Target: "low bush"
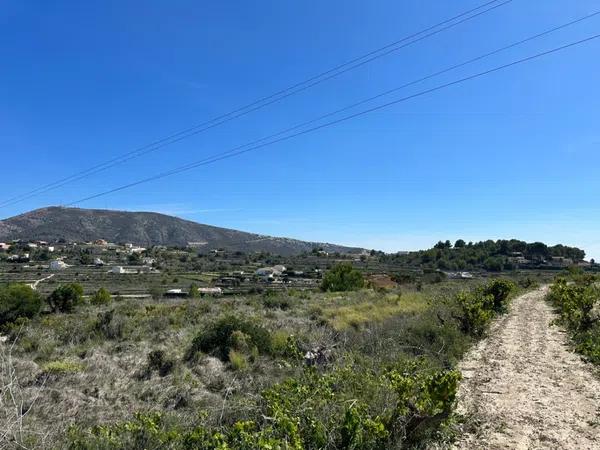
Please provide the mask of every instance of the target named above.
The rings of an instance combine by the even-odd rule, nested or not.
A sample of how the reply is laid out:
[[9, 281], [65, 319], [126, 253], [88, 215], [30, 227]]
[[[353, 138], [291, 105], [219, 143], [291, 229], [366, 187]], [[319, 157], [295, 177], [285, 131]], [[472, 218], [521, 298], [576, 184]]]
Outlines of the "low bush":
[[73, 311], [75, 307], [83, 302], [83, 290], [82, 286], [76, 283], [70, 283], [58, 287], [47, 297], [47, 302], [53, 312], [59, 312], [68, 313]]
[[52, 374], [73, 373], [82, 372], [86, 367], [82, 364], [69, 361], [59, 360], [61, 361], [54, 361], [46, 363], [42, 367], [42, 371], [47, 374]]
[[231, 349], [228, 356], [232, 368], [237, 371], [247, 368], [248, 364], [248, 360], [245, 354], [239, 351]]
[[585, 356], [593, 363], [600, 364], [600, 310], [600, 288], [596, 285], [594, 277], [576, 276], [574, 283], [568, 283], [565, 278], [558, 278], [551, 287], [547, 299], [558, 308], [560, 316], [560, 323], [565, 326], [570, 333], [575, 344], [576, 350]]
[[77, 450], [92, 449], [143, 448], [248, 450], [287, 449], [293, 450], [328, 448], [363, 450], [380, 450], [388, 448], [403, 448], [427, 438], [447, 419], [454, 405], [460, 374], [452, 370], [432, 370], [418, 363], [396, 365], [380, 373], [360, 367], [343, 367], [324, 373], [309, 369], [264, 391], [250, 415], [225, 427], [217, 427], [206, 424], [200, 419], [198, 424], [186, 425], [175, 422], [158, 413], [136, 414], [133, 420], [113, 425], [93, 427], [90, 431], [72, 428], [69, 437], [69, 447]]
[[510, 280], [500, 279], [495, 279], [485, 285], [470, 292], [460, 292], [455, 297], [455, 302], [459, 313], [453, 317], [459, 321], [459, 326], [462, 332], [477, 337], [482, 336], [494, 315], [506, 312], [510, 295], [517, 288]]
[[512, 281], [505, 279], [494, 279], [483, 287], [482, 290], [484, 295], [491, 295], [493, 298], [493, 310], [497, 313], [501, 313], [506, 311], [509, 297], [516, 289], [516, 285]]
[[363, 276], [361, 272], [353, 268], [351, 264], [343, 263], [335, 266], [324, 274], [321, 285], [321, 289], [324, 291], [337, 292], [357, 290], [364, 287], [365, 283]]
[[38, 314], [41, 308], [42, 303], [41, 298], [38, 293], [29, 286], [21, 284], [12, 284], [5, 286], [0, 286], [0, 327], [3, 327], [21, 318], [32, 318]]
[[100, 305], [109, 304], [112, 300], [112, 298], [109, 292], [109, 291], [102, 287], [99, 289], [90, 297], [90, 303], [94, 305]]
[[493, 302], [493, 296], [489, 295], [484, 295], [479, 292], [464, 292], [456, 295], [455, 299], [460, 311], [460, 315], [454, 316], [459, 320], [461, 332], [475, 336], [481, 336], [484, 332], [488, 324], [493, 317], [494, 313], [492, 308]]
[[290, 299], [285, 297], [281, 295], [267, 295], [263, 296], [263, 304], [266, 308], [287, 310], [291, 305]]
[[200, 332], [193, 340], [191, 345], [186, 354], [186, 360], [192, 360], [198, 352], [213, 354], [223, 361], [228, 361], [229, 357], [229, 353], [231, 349], [243, 351], [246, 350], [251, 351], [255, 347], [259, 353], [271, 353], [271, 337], [268, 330], [253, 321], [244, 319], [234, 316], [225, 316], [208, 326], [205, 331]]
[[154, 370], [158, 372], [161, 377], [168, 375], [173, 369], [175, 365], [175, 362], [167, 357], [165, 352], [162, 350], [154, 350], [149, 353], [147, 359], [148, 363], [148, 367], [151, 371]]

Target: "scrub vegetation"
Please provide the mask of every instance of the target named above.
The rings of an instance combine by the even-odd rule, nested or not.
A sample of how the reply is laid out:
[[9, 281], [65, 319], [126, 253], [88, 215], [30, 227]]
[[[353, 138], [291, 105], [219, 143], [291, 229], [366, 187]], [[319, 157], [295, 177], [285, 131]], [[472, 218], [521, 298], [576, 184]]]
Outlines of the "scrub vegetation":
[[[491, 317], [505, 310], [509, 298], [519, 289], [516, 283], [502, 279], [445, 280], [433, 283], [417, 279], [389, 289], [367, 287], [362, 274], [347, 264], [335, 267], [322, 278], [336, 280], [330, 289], [268, 291], [220, 298], [191, 296], [186, 298], [111, 298], [103, 288], [83, 298], [81, 286], [73, 283], [58, 286], [47, 296], [45, 306], [35, 291], [24, 285], [5, 286], [0, 294], [11, 367], [18, 376], [19, 396], [31, 406], [18, 429], [7, 429], [12, 442], [39, 448], [109, 449], [132, 448], [221, 449], [382, 449], [427, 446], [427, 442], [451, 440], [450, 426], [460, 375], [455, 366], [470, 345], [484, 334]], [[24, 300], [22, 309], [14, 309], [14, 295]]]
[[600, 364], [600, 289], [596, 276], [576, 271], [572, 271], [568, 277], [558, 277], [550, 289], [548, 299], [557, 309], [560, 315], [559, 323], [569, 331], [576, 350], [596, 365]]

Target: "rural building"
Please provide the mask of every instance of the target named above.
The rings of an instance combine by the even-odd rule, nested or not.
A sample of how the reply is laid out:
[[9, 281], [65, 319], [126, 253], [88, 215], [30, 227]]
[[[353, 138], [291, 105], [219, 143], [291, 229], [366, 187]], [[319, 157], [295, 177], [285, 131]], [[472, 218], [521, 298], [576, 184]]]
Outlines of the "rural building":
[[122, 267], [124, 266], [115, 266], [109, 271], [112, 273], [118, 274], [122, 274], [126, 273], [124, 268]]
[[181, 289], [170, 289], [166, 291], [165, 296], [166, 297], [187, 297], [188, 294]]
[[12, 255], [8, 256], [7, 260], [9, 261], [16, 262], [28, 262], [30, 259], [30, 255], [29, 253], [25, 253], [21, 255]]
[[198, 288], [198, 292], [203, 295], [222, 295], [222, 289], [219, 287], [200, 287], [202, 288]]
[[567, 267], [573, 265], [573, 261], [571, 258], [567, 258], [559, 256], [560, 257], [551, 257], [551, 261], [550, 261], [553, 266]]
[[236, 277], [234, 277], [222, 276], [215, 279], [214, 278], [214, 282], [217, 286], [226, 287], [236, 287], [240, 286], [241, 282], [240, 278]]
[[286, 267], [282, 265], [276, 265], [272, 267], [274, 271], [279, 273], [279, 275], [286, 271]]
[[54, 260], [50, 262], [49, 267], [50, 270], [62, 270], [67, 268], [68, 266], [64, 261], [60, 260]]
[[199, 241], [195, 242], [188, 242], [187, 245], [188, 247], [193, 248], [198, 248], [204, 246], [208, 244], [208, 242], [204, 241]]
[[94, 261], [94, 265], [99, 266], [103, 266], [105, 264], [103, 260], [99, 258], [95, 258]]
[[[509, 261], [510, 261], [515, 264], [528, 264], [532, 261], [527, 260], [525, 257], [521, 256], [512, 256], [514, 257], [509, 257]], [[514, 252], [517, 253], [519, 252]]]
[[10, 247], [10, 245], [6, 243], [0, 242], [0, 251], [7, 251]]
[[99, 246], [104, 246], [108, 245], [108, 242], [106, 240], [102, 239], [96, 239], [97, 240], [93, 241], [93, 244]]
[[111, 273], [120, 274], [129, 274], [146, 273], [150, 273], [152, 270], [152, 268], [148, 266], [126, 266], [128, 267], [120, 266], [114, 266], [110, 271]]

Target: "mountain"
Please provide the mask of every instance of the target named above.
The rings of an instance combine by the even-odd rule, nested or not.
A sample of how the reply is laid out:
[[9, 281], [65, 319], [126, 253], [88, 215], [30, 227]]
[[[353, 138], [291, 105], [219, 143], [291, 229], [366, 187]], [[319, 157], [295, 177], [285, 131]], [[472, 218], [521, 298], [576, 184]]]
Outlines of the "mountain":
[[308, 242], [294, 239], [273, 237], [206, 225], [159, 213], [55, 207], [48, 207], [32, 211], [0, 221], [0, 241], [18, 239], [55, 241], [62, 239], [68, 241], [81, 242], [102, 239], [117, 243], [132, 243], [146, 247], [154, 245], [185, 246], [194, 242], [202, 248], [211, 249], [222, 248], [227, 250], [248, 252], [261, 251], [284, 255], [296, 254], [311, 250], [317, 246], [328, 252], [355, 253], [363, 249], [324, 243]]

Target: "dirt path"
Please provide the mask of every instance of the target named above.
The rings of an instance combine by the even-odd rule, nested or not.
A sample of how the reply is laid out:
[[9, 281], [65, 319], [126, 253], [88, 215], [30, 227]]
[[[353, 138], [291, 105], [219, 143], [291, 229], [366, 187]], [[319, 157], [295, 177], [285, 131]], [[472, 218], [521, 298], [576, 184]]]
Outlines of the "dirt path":
[[39, 283], [40, 283], [49, 279], [50, 279], [56, 275], [54, 274], [52, 274], [48, 276], [38, 280], [28, 285], [34, 290], [36, 290]]
[[543, 299], [548, 288], [542, 288], [515, 299], [510, 313], [494, 323], [489, 337], [470, 352], [460, 367], [464, 378], [459, 391], [459, 412], [476, 420], [475, 430], [468, 430], [456, 445], [456, 449], [600, 449], [600, 381], [592, 373], [592, 368], [567, 348], [567, 335], [550, 322], [556, 317], [551, 308]]

